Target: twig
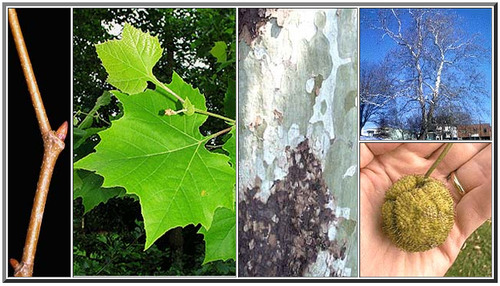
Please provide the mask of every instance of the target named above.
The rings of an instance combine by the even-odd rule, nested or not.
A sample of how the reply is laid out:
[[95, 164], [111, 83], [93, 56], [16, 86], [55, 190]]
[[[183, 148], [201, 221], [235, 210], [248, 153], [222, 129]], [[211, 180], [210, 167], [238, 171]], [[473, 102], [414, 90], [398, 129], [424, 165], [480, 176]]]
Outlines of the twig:
[[8, 9], [9, 23], [26, 81], [38, 122], [42, 137], [44, 146], [44, 151], [42, 164], [33, 205], [24, 248], [21, 263], [12, 257], [9, 261], [14, 269], [14, 276], [19, 277], [31, 277], [33, 273], [33, 269], [37, 244], [49, 187], [55, 164], [60, 153], [65, 147], [64, 141], [67, 135], [68, 125], [67, 121], [62, 124], [56, 131], [52, 130], [49, 123], [31, 64], [29, 56], [24, 40], [15, 9]]

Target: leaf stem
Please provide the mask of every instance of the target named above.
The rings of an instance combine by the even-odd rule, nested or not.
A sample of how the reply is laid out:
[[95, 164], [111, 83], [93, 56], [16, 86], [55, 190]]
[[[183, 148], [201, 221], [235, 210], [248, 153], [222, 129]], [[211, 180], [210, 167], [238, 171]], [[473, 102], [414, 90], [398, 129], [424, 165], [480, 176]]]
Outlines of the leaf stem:
[[[230, 118], [225, 117], [221, 115], [206, 111], [205, 111], [195, 108], [195, 112], [201, 114], [218, 118], [230, 123], [233, 124], [235, 123], [235, 120]], [[184, 104], [185, 100], [170, 89], [163, 83], [158, 80], [154, 77], [154, 83], [158, 85], [172, 95], [183, 104]]]
[[198, 113], [214, 117], [221, 119], [232, 124], [236, 123], [235, 122], [235, 120], [225, 117], [221, 115], [206, 111], [205, 111], [195, 108], [195, 112]]
[[77, 128], [81, 128], [82, 124], [83, 124], [87, 117], [101, 120], [103, 122], [109, 125], [111, 125], [111, 123], [106, 120], [99, 117], [99, 114], [92, 115], [92, 114], [84, 112], [80, 110], [78, 110], [75, 115], [75, 116], [81, 114], [85, 115], [86, 117], [78, 124]]
[[437, 166], [444, 158], [450, 149], [452, 147], [453, 143], [447, 143], [445, 147], [441, 153], [436, 160], [428, 170], [424, 176], [425, 179], [427, 179]]
[[205, 138], [207, 142], [208, 141], [212, 139], [228, 132], [230, 132], [233, 127], [232, 125], [231, 127], [229, 127], [225, 129], [211, 135]]
[[164, 84], [164, 83], [161, 82], [153, 76], [154, 78], [154, 83], [164, 89], [172, 95], [178, 100], [182, 103], [186, 102], [185, 101], [183, 98], [178, 95]]

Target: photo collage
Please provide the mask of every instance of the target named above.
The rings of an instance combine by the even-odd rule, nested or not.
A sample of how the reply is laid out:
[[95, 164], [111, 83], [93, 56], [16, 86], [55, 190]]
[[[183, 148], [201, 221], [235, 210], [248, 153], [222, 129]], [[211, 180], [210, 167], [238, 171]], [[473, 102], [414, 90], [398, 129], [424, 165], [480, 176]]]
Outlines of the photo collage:
[[497, 282], [496, 201], [497, 35], [497, 3], [341, 3], [246, 3], [159, 3], [3, 3], [3, 124], [2, 273], [4, 282], [167, 282], [214, 281], [239, 283], [429, 281]]

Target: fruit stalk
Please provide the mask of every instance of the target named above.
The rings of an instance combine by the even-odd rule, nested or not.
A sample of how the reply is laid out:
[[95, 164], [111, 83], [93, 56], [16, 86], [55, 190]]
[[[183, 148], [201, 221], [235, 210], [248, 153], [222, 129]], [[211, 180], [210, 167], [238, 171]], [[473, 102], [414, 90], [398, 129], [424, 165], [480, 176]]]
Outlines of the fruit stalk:
[[449, 151], [453, 144], [454, 143], [447, 143], [445, 147], [439, 156], [429, 169], [424, 176], [424, 177], [426, 180], [438, 165], [444, 158]]

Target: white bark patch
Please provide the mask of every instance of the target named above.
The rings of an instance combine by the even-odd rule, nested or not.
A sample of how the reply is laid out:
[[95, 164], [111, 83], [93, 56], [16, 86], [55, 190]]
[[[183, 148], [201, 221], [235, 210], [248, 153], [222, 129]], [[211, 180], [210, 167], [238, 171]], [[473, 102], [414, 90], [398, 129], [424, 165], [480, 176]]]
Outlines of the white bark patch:
[[335, 216], [338, 217], [342, 217], [346, 219], [349, 219], [350, 217], [350, 208], [348, 207], [343, 207], [345, 208], [339, 207], [337, 207], [335, 211]]
[[357, 169], [357, 165], [353, 165], [349, 167], [346, 171], [343, 176], [343, 178], [350, 177], [351, 177], [356, 173]]

